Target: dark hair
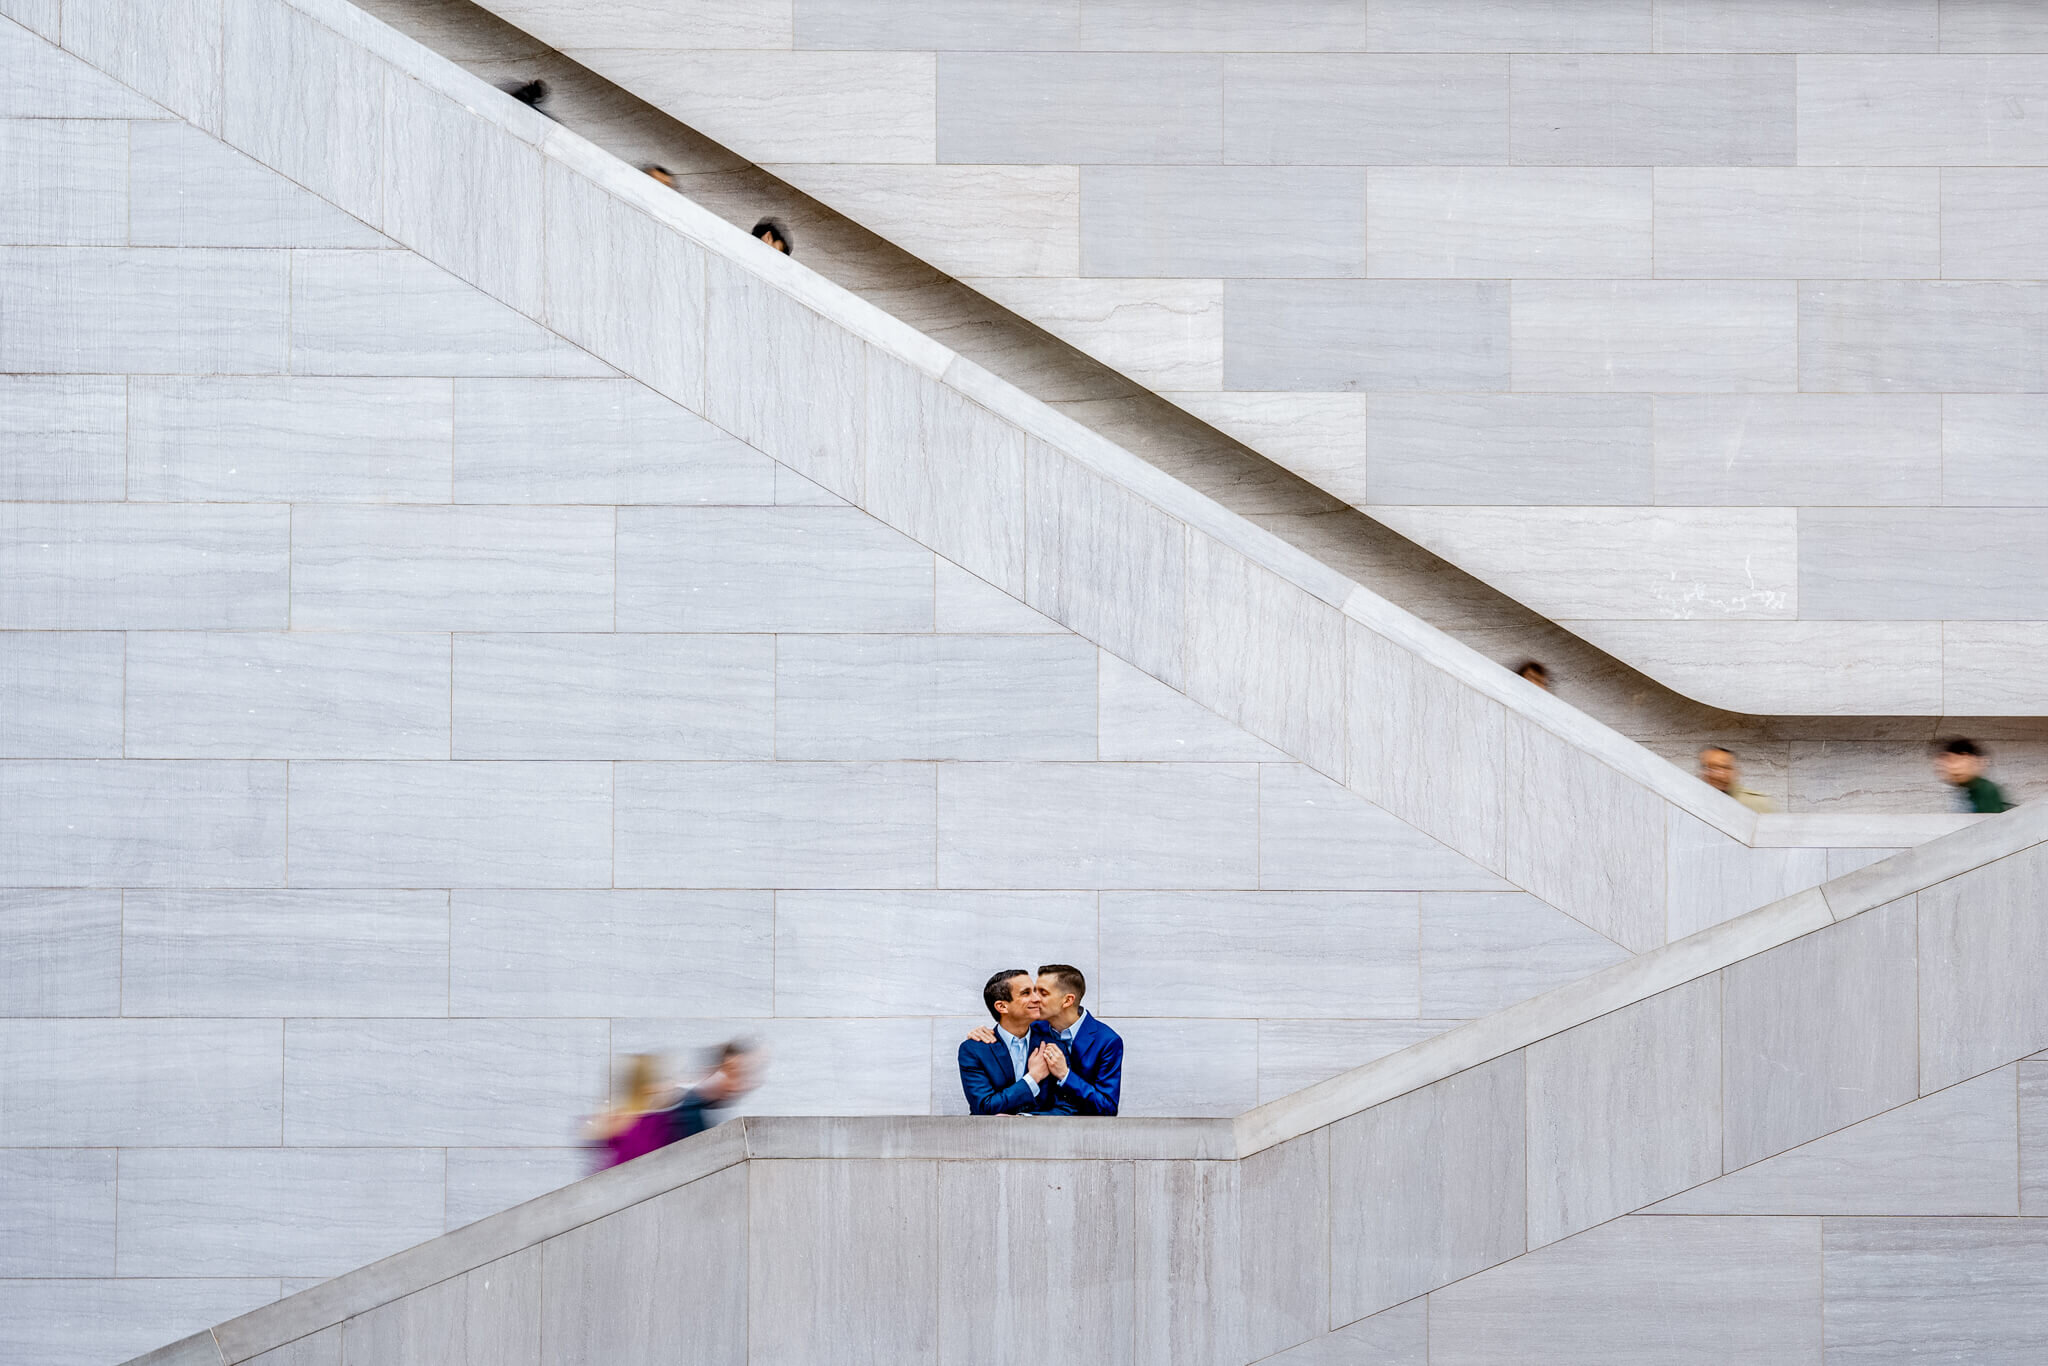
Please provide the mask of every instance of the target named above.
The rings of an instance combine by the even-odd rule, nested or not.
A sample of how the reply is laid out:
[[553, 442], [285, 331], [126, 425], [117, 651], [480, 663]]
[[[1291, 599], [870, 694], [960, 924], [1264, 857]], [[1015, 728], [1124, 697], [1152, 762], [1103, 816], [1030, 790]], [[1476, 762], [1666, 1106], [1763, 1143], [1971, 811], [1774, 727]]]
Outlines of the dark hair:
[[1722, 745], [1712, 743], [1703, 746], [1699, 752], [1701, 756], [1711, 753], [1719, 753], [1726, 754], [1731, 760], [1737, 757], [1733, 751]]
[[736, 1038], [717, 1046], [710, 1050], [714, 1066], [721, 1066], [737, 1057], [751, 1055], [757, 1051], [757, 1046], [753, 1040], [745, 1038]]
[[669, 176], [673, 174], [668, 168], [658, 163], [648, 163], [639, 167], [643, 172], [652, 175]]
[[527, 82], [513, 84], [509, 83], [500, 87], [514, 99], [535, 108], [545, 101], [549, 93], [549, 87], [544, 80], [537, 79]]
[[1529, 674], [1533, 673], [1547, 679], [1549, 675], [1548, 668], [1539, 661], [1532, 659], [1525, 659], [1514, 668], [1515, 675], [1526, 678]]
[[771, 218], [762, 218], [751, 230], [750, 235], [758, 240], [765, 234], [771, 234], [773, 239], [781, 243], [781, 250], [786, 254], [793, 254], [789, 236], [787, 232], [779, 222]]
[[1014, 998], [1010, 984], [1017, 976], [1029, 976], [1029, 970], [1022, 968], [998, 971], [990, 977], [984, 987], [983, 995], [985, 1005], [993, 1019], [1001, 1019], [995, 1007], [998, 1002], [1008, 1003]]
[[1086, 979], [1079, 969], [1066, 964], [1048, 964], [1039, 966], [1038, 973], [1042, 976], [1050, 975], [1056, 978], [1062, 991], [1070, 991], [1074, 996], [1077, 1003], [1084, 998], [1086, 989]]
[[1940, 742], [1937, 748], [1937, 753], [1974, 757], [1983, 757], [1984, 750], [1975, 742], [1964, 737], [1956, 737]]

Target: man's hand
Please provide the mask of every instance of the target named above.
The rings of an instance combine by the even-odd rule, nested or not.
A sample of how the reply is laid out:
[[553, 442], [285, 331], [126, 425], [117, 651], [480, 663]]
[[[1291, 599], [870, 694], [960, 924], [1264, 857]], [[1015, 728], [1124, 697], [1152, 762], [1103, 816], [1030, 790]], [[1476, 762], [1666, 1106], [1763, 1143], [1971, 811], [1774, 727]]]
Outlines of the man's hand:
[[1040, 1046], [1038, 1053], [1043, 1057], [1052, 1077], [1058, 1081], [1064, 1082], [1069, 1074], [1068, 1062], [1064, 1053], [1056, 1044], [1048, 1042]]
[[1041, 1082], [1046, 1079], [1050, 1065], [1045, 1056], [1044, 1046], [1033, 1052], [1027, 1060], [1026, 1076], [1034, 1082]]
[[973, 1029], [968, 1036], [970, 1040], [986, 1044], [996, 1042], [994, 1030], [989, 1026], [984, 1025]]

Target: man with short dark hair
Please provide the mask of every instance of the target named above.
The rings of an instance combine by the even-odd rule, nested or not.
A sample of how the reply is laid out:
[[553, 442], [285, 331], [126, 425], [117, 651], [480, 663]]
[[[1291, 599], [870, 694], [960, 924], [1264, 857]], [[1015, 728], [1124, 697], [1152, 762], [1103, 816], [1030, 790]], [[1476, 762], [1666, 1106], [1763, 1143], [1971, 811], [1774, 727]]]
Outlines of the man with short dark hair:
[[1019, 968], [999, 971], [989, 978], [983, 989], [984, 1003], [996, 1024], [993, 1030], [984, 1027], [960, 1044], [957, 1056], [962, 1086], [972, 1115], [1028, 1114], [1044, 1111], [1050, 1098], [1047, 1083], [1052, 1064], [1041, 1042], [1033, 1040], [1033, 1027], [1039, 1019], [1040, 990], [1030, 971]]
[[1051, 1114], [1114, 1116], [1119, 1110], [1123, 1048], [1121, 1037], [1081, 1006], [1087, 985], [1081, 970], [1066, 964], [1050, 964], [1039, 967], [1040, 1020], [1033, 1034], [1053, 1046], [1047, 1059], [1052, 1086]]
[[[1053, 1114], [1113, 1116], [1119, 1113], [1123, 1043], [1120, 1037], [1081, 1006], [1087, 983], [1080, 969], [1062, 963], [1041, 966], [1035, 985], [1037, 1017], [1031, 1029], [1029, 1062], [1044, 1065], [1047, 1084], [1038, 1111]], [[1001, 1037], [984, 1025], [973, 1031], [962, 1046], [963, 1068], [968, 1046], [993, 1047]]]
[[1944, 781], [1957, 789], [1958, 806], [1964, 811], [1982, 814], [1997, 814], [2008, 810], [2012, 807], [1999, 787], [1984, 775], [1989, 761], [1982, 748], [1970, 739], [1958, 737], [1945, 741], [1938, 746], [1935, 758], [1936, 769]]

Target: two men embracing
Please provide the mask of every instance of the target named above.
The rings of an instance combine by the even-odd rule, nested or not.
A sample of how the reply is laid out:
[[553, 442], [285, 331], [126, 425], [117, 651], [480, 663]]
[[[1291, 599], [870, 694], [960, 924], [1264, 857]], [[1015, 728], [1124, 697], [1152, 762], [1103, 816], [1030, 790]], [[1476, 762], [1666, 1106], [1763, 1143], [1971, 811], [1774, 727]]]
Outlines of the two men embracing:
[[958, 1049], [961, 1082], [972, 1114], [978, 1115], [1039, 1114], [1115, 1116], [1119, 1109], [1123, 1044], [1120, 1037], [1081, 1006], [1087, 984], [1080, 970], [1062, 963], [1041, 966], [1035, 975], [1022, 968], [996, 972], [984, 986], [983, 999], [995, 1025], [976, 1028]]

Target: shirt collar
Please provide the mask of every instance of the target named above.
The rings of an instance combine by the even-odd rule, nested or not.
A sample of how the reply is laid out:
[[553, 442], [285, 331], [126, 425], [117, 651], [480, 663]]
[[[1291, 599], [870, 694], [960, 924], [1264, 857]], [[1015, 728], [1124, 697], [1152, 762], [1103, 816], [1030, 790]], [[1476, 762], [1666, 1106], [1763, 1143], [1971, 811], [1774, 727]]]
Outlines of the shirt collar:
[[1079, 1030], [1089, 1017], [1087, 1010], [1083, 1007], [1075, 1022], [1066, 1029], [1058, 1032], [1058, 1036], [1062, 1041], [1071, 1043], [1077, 1035]]

